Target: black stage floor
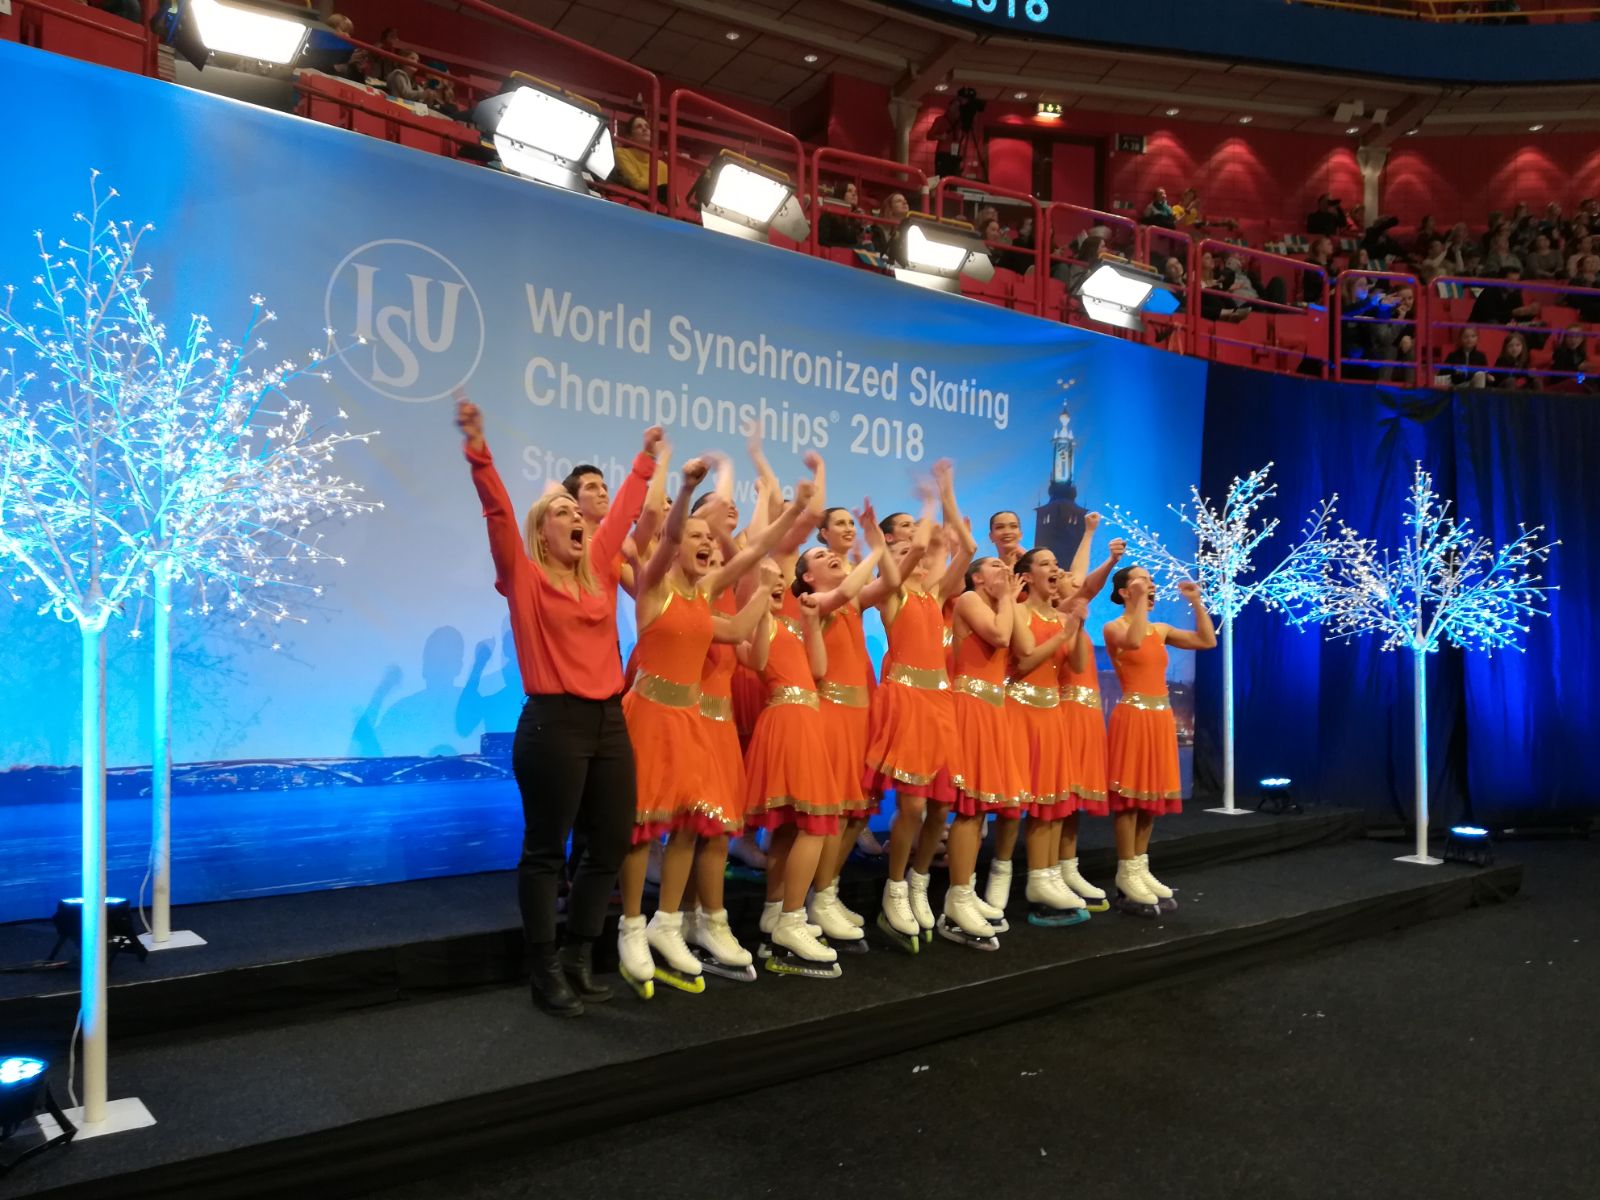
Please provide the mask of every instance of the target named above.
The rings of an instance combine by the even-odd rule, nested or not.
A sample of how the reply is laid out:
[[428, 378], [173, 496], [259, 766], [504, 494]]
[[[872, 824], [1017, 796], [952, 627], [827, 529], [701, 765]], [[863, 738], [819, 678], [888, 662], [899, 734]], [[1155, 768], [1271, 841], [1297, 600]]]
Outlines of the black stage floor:
[[[1046, 931], [1018, 923], [991, 955], [937, 941], [916, 959], [876, 944], [871, 954], [846, 958], [843, 978], [825, 982], [763, 976], [751, 986], [712, 979], [699, 997], [662, 989], [648, 1005], [626, 993], [579, 1021], [558, 1022], [533, 1013], [521, 986], [492, 987], [338, 1013], [286, 1012], [279, 1024], [234, 1028], [216, 1025], [126, 1039], [112, 1046], [112, 1096], [139, 1096], [159, 1119], [155, 1128], [90, 1141], [38, 1159], [8, 1181], [14, 1195], [97, 1198], [279, 1196], [292, 1187], [325, 1197], [439, 1170], [456, 1156], [522, 1147], [789, 1080], [1084, 1001], [1295, 954], [1509, 897], [1520, 885], [1520, 867], [1423, 869], [1393, 862], [1394, 847], [1357, 839], [1232, 861], [1222, 847], [1208, 864], [1160, 868], [1179, 891], [1180, 911], [1155, 922], [1106, 913], [1079, 927]], [[1252, 818], [1215, 818], [1225, 839], [1246, 839]], [[1212, 822], [1194, 818], [1197, 836], [1212, 837]], [[305, 934], [326, 931], [310, 908]], [[1272, 823], [1286, 836], [1297, 821]], [[1174, 863], [1176, 843], [1159, 862]]]

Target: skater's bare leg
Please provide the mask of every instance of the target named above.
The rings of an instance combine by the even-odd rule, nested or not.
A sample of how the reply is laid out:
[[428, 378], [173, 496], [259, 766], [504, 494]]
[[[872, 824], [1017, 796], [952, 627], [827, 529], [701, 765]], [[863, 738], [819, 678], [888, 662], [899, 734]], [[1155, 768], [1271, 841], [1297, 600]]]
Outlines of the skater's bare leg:
[[832, 874], [827, 882], [831, 884], [838, 879], [859, 837], [866, 827], [866, 817], [849, 819], [845, 824], [834, 848], [832, 870]]
[[782, 900], [786, 890], [787, 861], [795, 840], [794, 826], [785, 825], [772, 832], [767, 851], [768, 865], [766, 880], [765, 900], [770, 902]]
[[[912, 863], [918, 874], [925, 875], [929, 873], [934, 859], [940, 850], [940, 840], [951, 805], [928, 800]], [[981, 834], [981, 821], [977, 826]]]
[[[995, 825], [993, 858], [1008, 862], [1012, 860], [1019, 835], [1020, 819], [1019, 814], [1002, 814], [997, 817]], [[1030, 843], [1031, 841], [1031, 821], [1030, 823]]]
[[783, 911], [792, 912], [804, 908], [807, 895], [818, 869], [826, 838], [817, 834], [795, 833], [791, 831], [782, 883]]
[[1137, 820], [1135, 838], [1135, 853], [1140, 855], [1147, 853], [1153, 829], [1155, 814], [1141, 810], [1137, 812]]
[[1026, 840], [1028, 866], [1030, 870], [1048, 869], [1056, 866], [1059, 842], [1058, 822], [1046, 822], [1029, 817]]
[[670, 913], [678, 911], [681, 904], [686, 883], [692, 868], [698, 838], [692, 830], [677, 830], [669, 836], [662, 862], [661, 878], [659, 890], [658, 911]]
[[923, 824], [927, 802], [925, 797], [900, 794], [897, 798], [896, 812], [890, 831], [889, 865], [888, 878], [892, 881], [899, 882], [904, 880], [912, 849]]
[[685, 897], [686, 905], [696, 900], [705, 912], [717, 912], [724, 908], [724, 893], [725, 871], [729, 849], [729, 839], [726, 834], [718, 837], [703, 839], [696, 855], [694, 871], [690, 883], [690, 890], [694, 895]]
[[642, 915], [642, 901], [650, 852], [651, 840], [630, 847], [623, 859], [619, 873], [619, 880], [623, 905], [623, 914], [630, 917]]
[[958, 815], [951, 826], [947, 843], [947, 854], [949, 866], [949, 879], [951, 886], [964, 886], [972, 883], [984, 822], [983, 816], [966, 816]]
[[1066, 860], [1078, 857], [1079, 813], [1075, 811], [1062, 820], [1060, 830], [1060, 859]]
[[1136, 846], [1138, 820], [1141, 815], [1137, 810], [1127, 810], [1114, 813], [1114, 830], [1117, 856], [1119, 860], [1133, 859], [1138, 853]]
[[822, 891], [832, 884], [838, 873], [839, 847], [843, 836], [842, 832], [823, 837], [811, 886], [817, 891]]

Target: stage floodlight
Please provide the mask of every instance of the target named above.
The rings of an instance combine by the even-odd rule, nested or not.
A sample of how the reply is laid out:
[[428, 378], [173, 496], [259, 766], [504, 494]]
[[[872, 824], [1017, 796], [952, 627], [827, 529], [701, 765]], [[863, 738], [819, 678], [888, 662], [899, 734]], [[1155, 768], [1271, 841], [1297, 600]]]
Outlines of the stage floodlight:
[[1450, 828], [1447, 835], [1443, 856], [1446, 862], [1458, 862], [1483, 867], [1491, 865], [1495, 859], [1490, 831], [1482, 827], [1467, 825], [1458, 825]]
[[966, 222], [941, 219], [927, 214], [912, 213], [901, 221], [889, 250], [895, 278], [930, 289], [958, 292], [960, 278], [965, 276], [983, 284], [994, 277], [994, 266], [986, 244]]
[[1302, 811], [1299, 805], [1294, 801], [1291, 789], [1291, 780], [1287, 777], [1274, 776], [1262, 778], [1259, 782], [1258, 798], [1256, 808], [1258, 812], [1266, 811], [1278, 814], [1297, 813]]
[[[142, 963], [148, 956], [148, 951], [135, 934], [130, 903], [125, 897], [107, 896], [105, 903], [105, 928], [108, 948], [111, 960], [121, 950], [131, 950]], [[57, 936], [57, 941], [47, 957], [53, 960], [67, 942], [81, 942], [83, 921], [82, 897], [71, 897], [60, 900], [52, 919]]]
[[291, 64], [299, 58], [309, 34], [309, 22], [315, 21], [315, 14], [304, 8], [258, 0], [239, 2], [232, 0], [191, 0], [190, 9], [202, 42], [210, 52], [283, 65]]
[[744, 239], [765, 242], [773, 230], [794, 241], [802, 241], [809, 232], [809, 224], [787, 173], [724, 149], [710, 163], [697, 185], [703, 227]]
[[1177, 298], [1171, 292], [1160, 286], [1161, 280], [1155, 273], [1129, 263], [1100, 262], [1075, 289], [1089, 319], [1133, 331], [1142, 330], [1141, 311], [1164, 315], [1178, 310]]
[[513, 73], [518, 85], [515, 90], [482, 100], [473, 111], [474, 123], [490, 138], [504, 168], [514, 174], [575, 192], [588, 192], [582, 176], [586, 172], [597, 179], [606, 179], [615, 168], [615, 153], [609, 127], [600, 106], [583, 97], [521, 73]]
[[0, 1056], [0, 1143], [9, 1139], [43, 1110], [56, 1120], [56, 1133], [12, 1159], [0, 1158], [0, 1179], [21, 1163], [53, 1147], [71, 1141], [78, 1131], [61, 1109], [46, 1084], [47, 1063], [40, 1059], [27, 1056]]

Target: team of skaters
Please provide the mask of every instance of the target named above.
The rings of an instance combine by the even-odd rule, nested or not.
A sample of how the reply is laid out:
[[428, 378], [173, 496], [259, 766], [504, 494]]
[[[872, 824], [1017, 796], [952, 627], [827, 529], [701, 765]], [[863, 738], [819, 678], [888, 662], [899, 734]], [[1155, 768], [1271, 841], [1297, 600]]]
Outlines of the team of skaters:
[[[753, 981], [756, 960], [731, 931], [722, 893], [730, 839], [767, 831], [766, 888], [758, 954], [772, 972], [824, 978], [840, 975], [839, 954], [864, 951], [866, 920], [838, 898], [841, 867], [887, 792], [896, 796], [878, 930], [909, 954], [940, 936], [962, 945], [992, 951], [1006, 929], [1015, 854], [1021, 842], [1030, 924], [1073, 925], [1111, 904], [1077, 869], [1082, 815], [1111, 817], [1117, 849], [1116, 905], [1145, 917], [1175, 908], [1174, 893], [1151, 874], [1147, 854], [1154, 818], [1181, 810], [1176, 727], [1166, 688], [1167, 648], [1210, 649], [1216, 637], [1195, 583], [1178, 585], [1195, 616], [1192, 630], [1151, 620], [1156, 587], [1145, 568], [1123, 564], [1120, 540], [1091, 568], [1094, 513], [1070, 564], [1046, 548], [1024, 549], [1017, 514], [997, 512], [988, 523], [994, 554], [982, 556], [957, 501], [951, 464], [940, 461], [919, 489], [919, 514], [827, 506], [824, 461], [811, 454], [789, 500], [753, 438], [758, 498], [742, 530], [728, 460], [712, 455], [682, 463], [677, 495], [666, 495], [668, 444], [653, 427], [614, 496], [598, 469], [581, 467], [518, 518], [486, 444], [480, 408], [458, 394], [457, 420], [487, 525], [498, 591], [506, 598], [526, 697], [512, 752], [527, 825], [517, 881], [538, 1006], [564, 1016], [611, 996], [594, 975], [593, 949], [620, 881], [618, 952], [623, 979], [646, 1000], [657, 982], [699, 993], [705, 972]], [[1105, 722], [1086, 606], [1107, 584], [1123, 613], [1100, 632], [1122, 689]], [[639, 637], [625, 673], [616, 628], [619, 587], [633, 597]], [[867, 652], [861, 617], [877, 608], [889, 643], [879, 677]], [[563, 943], [557, 948], [557, 897], [571, 838], [576, 853]], [[937, 918], [929, 896], [929, 872], [942, 850], [950, 879]], [[996, 817], [990, 872], [981, 893], [974, 878], [986, 821]], [[655, 912], [644, 911], [649, 858], [662, 845]]]

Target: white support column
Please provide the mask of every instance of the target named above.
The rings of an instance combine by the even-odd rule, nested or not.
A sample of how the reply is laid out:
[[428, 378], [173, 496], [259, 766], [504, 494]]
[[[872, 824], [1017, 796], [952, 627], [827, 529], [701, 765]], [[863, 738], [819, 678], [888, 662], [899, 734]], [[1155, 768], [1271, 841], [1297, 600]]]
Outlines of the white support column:
[[1382, 174], [1389, 151], [1387, 146], [1377, 145], [1365, 145], [1357, 148], [1357, 160], [1362, 173], [1363, 187], [1362, 201], [1368, 224], [1377, 220], [1382, 211], [1381, 204], [1382, 191], [1381, 186]]
[[910, 136], [920, 105], [914, 97], [894, 97], [889, 100], [889, 109], [895, 132], [894, 156], [896, 161], [903, 164], [909, 163], [910, 151]]

